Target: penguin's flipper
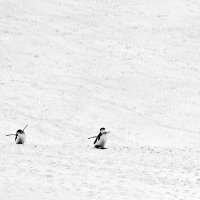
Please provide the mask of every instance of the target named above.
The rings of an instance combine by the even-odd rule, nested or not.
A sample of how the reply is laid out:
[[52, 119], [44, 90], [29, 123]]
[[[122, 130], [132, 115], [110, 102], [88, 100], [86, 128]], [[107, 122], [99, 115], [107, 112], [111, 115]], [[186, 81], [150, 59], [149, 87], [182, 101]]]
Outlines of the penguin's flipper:
[[18, 136], [18, 133], [16, 133], [15, 140], [15, 142]]
[[94, 142], [94, 145], [97, 141], [97, 137]]

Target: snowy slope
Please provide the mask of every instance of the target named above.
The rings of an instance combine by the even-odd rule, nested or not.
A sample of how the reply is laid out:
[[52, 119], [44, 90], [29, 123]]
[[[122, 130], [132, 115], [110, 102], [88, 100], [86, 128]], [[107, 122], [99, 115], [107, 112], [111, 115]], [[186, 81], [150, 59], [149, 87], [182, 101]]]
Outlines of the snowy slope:
[[[3, 189], [0, 193], [0, 199], [12, 199], [18, 195], [20, 199], [53, 199], [58, 198], [65, 199], [67, 194], [73, 198], [97, 199], [103, 197], [109, 199], [144, 199], [148, 197], [155, 199], [197, 199], [200, 195], [197, 189], [199, 185], [199, 171], [200, 119], [200, 2], [196, 0], [148, 0], [123, 0], [71, 0], [0, 0], [0, 120], [1, 124], [0, 137], [2, 167], [0, 173], [3, 180], [0, 184]], [[96, 135], [102, 125], [111, 131], [107, 151], [101, 152], [92, 149], [92, 140], [86, 140], [90, 136]], [[5, 134], [14, 133], [19, 128], [23, 128], [27, 123], [27, 143], [23, 146], [15, 146], [14, 138], [4, 137]], [[24, 190], [19, 185], [26, 185]], [[16, 187], [12, 192], [11, 187]]]

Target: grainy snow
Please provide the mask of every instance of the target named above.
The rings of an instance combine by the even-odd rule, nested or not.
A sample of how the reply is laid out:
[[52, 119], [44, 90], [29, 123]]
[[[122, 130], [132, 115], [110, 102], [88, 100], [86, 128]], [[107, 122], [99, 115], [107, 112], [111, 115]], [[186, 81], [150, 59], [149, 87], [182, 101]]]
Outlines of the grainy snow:
[[[35, 200], [94, 199], [177, 200], [200, 200], [200, 12], [200, 0], [192, 0], [78, 0], [0, 0], [0, 153], [0, 200]], [[92, 147], [93, 140], [87, 140], [89, 136], [97, 135], [99, 130], [102, 126], [111, 131], [106, 150], [98, 150]], [[16, 145], [13, 137], [5, 137], [5, 134], [15, 133], [17, 129], [24, 127], [28, 123], [29, 125], [26, 130], [27, 140], [24, 145]]]

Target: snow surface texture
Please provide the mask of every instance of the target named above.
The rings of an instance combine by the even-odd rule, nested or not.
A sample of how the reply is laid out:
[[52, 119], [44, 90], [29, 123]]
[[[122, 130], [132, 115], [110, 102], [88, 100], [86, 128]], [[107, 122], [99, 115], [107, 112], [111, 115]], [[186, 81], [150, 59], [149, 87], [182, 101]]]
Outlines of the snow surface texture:
[[[0, 200], [35, 200], [94, 199], [177, 200], [200, 199], [200, 60], [200, 0], [194, 0], [51, 0], [0, 0], [0, 136]], [[89, 136], [97, 135], [101, 126], [111, 131], [106, 151], [93, 148], [93, 140], [87, 140]], [[5, 134], [15, 133], [17, 129], [24, 127], [28, 123], [29, 125], [26, 130], [27, 140], [24, 145], [16, 145], [13, 136], [5, 137]]]

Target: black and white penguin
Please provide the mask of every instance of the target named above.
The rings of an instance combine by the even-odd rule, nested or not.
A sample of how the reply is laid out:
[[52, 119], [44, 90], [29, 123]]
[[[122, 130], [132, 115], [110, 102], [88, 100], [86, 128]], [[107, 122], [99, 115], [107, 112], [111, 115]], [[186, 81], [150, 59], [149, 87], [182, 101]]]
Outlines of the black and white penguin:
[[99, 148], [104, 149], [105, 147], [105, 145], [107, 141], [107, 136], [109, 132], [106, 132], [105, 128], [104, 127], [100, 129], [100, 132], [96, 138], [94, 142], [94, 146], [95, 148]]
[[25, 132], [23, 130], [19, 129], [19, 131], [18, 129], [16, 133], [15, 140], [16, 144], [23, 144], [25, 142], [26, 138]]

